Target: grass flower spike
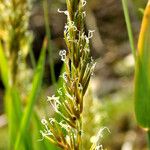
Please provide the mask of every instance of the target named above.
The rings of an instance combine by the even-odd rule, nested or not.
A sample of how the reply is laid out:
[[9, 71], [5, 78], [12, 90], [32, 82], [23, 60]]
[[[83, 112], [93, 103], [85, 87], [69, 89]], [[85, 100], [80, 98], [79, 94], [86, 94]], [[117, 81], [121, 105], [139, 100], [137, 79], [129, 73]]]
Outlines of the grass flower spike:
[[0, 39], [3, 43], [3, 49], [5, 50], [5, 54], [6, 58], [10, 61], [8, 61], [10, 67], [11, 81], [8, 81], [12, 84], [14, 84], [16, 81], [18, 70], [19, 69], [20, 69], [18, 64], [20, 60], [24, 61], [29, 51], [29, 48], [32, 41], [32, 36], [31, 32], [28, 31], [28, 22], [29, 20], [31, 3], [29, 1], [25, 0], [21, 1], [17, 0], [10, 1], [0, 0], [0, 15], [1, 13], [0, 20]]
[[44, 131], [41, 131], [42, 135], [58, 146], [64, 149], [69, 150], [82, 150], [82, 124], [83, 102], [84, 96], [88, 87], [89, 82], [94, 70], [95, 64], [94, 60], [90, 56], [89, 40], [92, 38], [94, 31], [89, 31], [87, 35], [85, 34], [84, 23], [85, 17], [86, 15], [83, 7], [87, 4], [85, 0], [66, 0], [67, 6], [67, 10], [65, 11], [58, 10], [58, 12], [63, 13], [67, 16], [67, 22], [65, 26], [64, 33], [64, 38], [67, 46], [67, 50], [62, 50], [58, 53], [61, 57], [61, 60], [64, 61], [65, 68], [65, 72], [61, 76], [63, 79], [63, 87], [57, 91], [57, 96], [48, 97], [48, 100], [56, 113], [60, 115], [60, 119], [56, 120], [55, 118], [50, 118], [49, 121], [42, 120], [42, 123], [45, 127]]

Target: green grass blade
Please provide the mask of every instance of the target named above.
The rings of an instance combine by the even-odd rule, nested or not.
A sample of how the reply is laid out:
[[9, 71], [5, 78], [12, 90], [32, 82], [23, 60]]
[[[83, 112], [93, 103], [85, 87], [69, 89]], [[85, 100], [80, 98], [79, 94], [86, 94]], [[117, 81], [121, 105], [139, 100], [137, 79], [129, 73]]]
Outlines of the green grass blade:
[[45, 27], [46, 31], [46, 35], [48, 39], [48, 52], [49, 58], [50, 70], [52, 83], [54, 86], [56, 82], [55, 72], [54, 68], [54, 64], [52, 55], [51, 40], [51, 34], [49, 24], [48, 8], [48, 1], [47, 0], [43, 0], [43, 4], [44, 14]]
[[[15, 132], [15, 138], [17, 135], [18, 129], [20, 124], [23, 113], [23, 109], [21, 101], [21, 97], [17, 88], [13, 86], [11, 89], [11, 91], [12, 105], [11, 103], [12, 107], [11, 105], [12, 109], [13, 107], [12, 112], [9, 112], [14, 115], [13, 120], [14, 127], [13, 129]], [[25, 149], [32, 149], [32, 136], [29, 132], [28, 130], [26, 135], [25, 133], [25, 136], [23, 140], [24, 141], [23, 145], [24, 144]], [[12, 141], [14, 145], [14, 140], [15, 139], [12, 139], [13, 141]]]
[[9, 79], [8, 81], [9, 73], [8, 68], [8, 64], [3, 50], [1, 42], [0, 43], [0, 68], [1, 76], [3, 83], [6, 89], [8, 87], [8, 83]]
[[21, 120], [22, 111], [21, 107], [21, 99], [19, 93], [15, 87], [10, 87], [9, 83], [8, 85], [9, 77], [9, 72], [8, 68], [7, 59], [5, 57], [2, 47], [1, 42], [0, 45], [0, 67], [2, 79], [4, 85], [6, 89], [5, 94], [5, 99], [4, 97], [5, 103], [4, 101], [5, 106], [5, 110], [8, 117], [9, 135], [9, 146], [11, 150], [14, 144], [14, 139], [16, 136], [17, 130], [19, 126], [19, 124]]
[[[5, 93], [5, 109], [7, 114], [9, 130], [9, 149], [12, 149], [13, 148], [15, 143], [14, 142], [14, 138], [16, 138], [18, 130], [21, 120], [23, 110], [22, 109], [21, 98], [19, 93], [16, 87], [12, 86], [14, 87], [8, 89], [8, 87]], [[30, 144], [31, 139], [29, 142], [29, 138], [30, 136], [28, 132], [28, 135], [25, 135], [24, 144], [24, 146], [27, 150], [27, 148], [31, 147], [31, 142]]]
[[22, 107], [21, 101], [21, 97], [19, 93], [19, 92], [16, 87], [13, 86], [11, 89], [11, 96], [13, 100], [13, 104], [12, 105], [14, 109], [15, 114], [18, 122], [22, 121], [21, 120], [23, 110]]
[[40, 56], [39, 60], [37, 64], [36, 71], [35, 69], [35, 74], [33, 79], [32, 88], [28, 98], [28, 103], [27, 105], [24, 113], [23, 116], [20, 127], [19, 131], [15, 145], [15, 150], [20, 150], [20, 145], [23, 138], [26, 133], [25, 133], [27, 129], [29, 126], [30, 121], [34, 105], [36, 101], [36, 98], [39, 92], [39, 90], [41, 86], [42, 80], [44, 69], [45, 60], [46, 50], [46, 41], [44, 41], [44, 42]]
[[131, 23], [128, 10], [127, 0], [122, 0], [122, 4], [125, 18], [127, 28], [129, 40], [132, 52], [132, 53], [134, 57], [135, 59], [136, 57], [136, 51], [134, 41], [133, 34], [132, 30]]
[[145, 10], [140, 32], [138, 44], [138, 49], [136, 61], [135, 76], [135, 112], [138, 124], [145, 128], [150, 128], [150, 2], [149, 2]]
[[12, 147], [14, 147], [13, 138], [14, 140], [16, 133], [14, 120], [16, 123], [14, 112], [13, 114], [12, 100], [11, 96], [11, 92], [10, 88], [7, 88], [6, 92], [5, 90], [5, 96], [4, 98], [5, 102], [4, 100], [5, 104], [5, 110], [7, 114], [8, 124], [9, 131], [8, 132], [9, 142], [8, 144], [9, 150], [11, 150]]
[[17, 107], [19, 107], [18, 103], [19, 105], [18, 101], [21, 99], [17, 99], [16, 96], [16, 91], [15, 89], [10, 87], [11, 88], [7, 88], [5, 92], [5, 110], [7, 114], [8, 121], [9, 133], [9, 149], [12, 149], [14, 146], [14, 138], [15, 138], [17, 134], [17, 130], [19, 126], [20, 122], [21, 116], [20, 108]]

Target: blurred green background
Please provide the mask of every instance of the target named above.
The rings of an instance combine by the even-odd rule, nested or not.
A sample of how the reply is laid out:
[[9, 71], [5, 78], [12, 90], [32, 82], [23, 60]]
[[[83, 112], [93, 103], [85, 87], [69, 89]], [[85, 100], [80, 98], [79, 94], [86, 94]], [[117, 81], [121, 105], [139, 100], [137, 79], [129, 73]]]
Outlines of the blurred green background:
[[[95, 72], [90, 83], [90, 91], [85, 99], [86, 103], [84, 109], [85, 111], [84, 116], [85, 132], [83, 136], [85, 150], [88, 149], [89, 144], [94, 136], [102, 126], [108, 127], [111, 133], [104, 132], [101, 140], [102, 146], [108, 150], [146, 150], [146, 137], [145, 133], [136, 123], [134, 113], [133, 87], [134, 73], [134, 61], [130, 48], [126, 27], [121, 1], [111, 0], [88, 0], [86, 8], [87, 14], [85, 22], [86, 30], [95, 30], [94, 36], [91, 40], [91, 54], [97, 62]], [[47, 97], [55, 93], [55, 85], [53, 84], [52, 71], [50, 66], [54, 66], [55, 75], [56, 81], [58, 81], [62, 67], [62, 63], [59, 56], [59, 50], [66, 48], [63, 38], [63, 32], [66, 21], [66, 16], [57, 12], [58, 8], [61, 10], [66, 10], [65, 0], [48, 0], [48, 22], [50, 41], [48, 42], [50, 49], [46, 51], [45, 61], [43, 75], [39, 75], [38, 83], [41, 76], [42, 84], [43, 85], [37, 84], [37, 88], [41, 87], [35, 94], [37, 97], [33, 104], [33, 106], [29, 104], [28, 99], [30, 91], [35, 91], [31, 88], [33, 87], [32, 80], [35, 76], [34, 72], [38, 63], [39, 58], [45, 36], [47, 31], [45, 25], [43, 5], [43, 1], [33, 0], [29, 15], [29, 26], [27, 26], [27, 30], [31, 32], [31, 41], [28, 48], [30, 50], [24, 60], [17, 63], [20, 68], [16, 77], [16, 83], [18, 91], [20, 94], [23, 112], [26, 111], [26, 106], [30, 108], [33, 113], [27, 113], [30, 118], [28, 122], [27, 132], [22, 132], [22, 135], [27, 134], [23, 137], [31, 141], [33, 147], [25, 146], [20, 146], [20, 150], [25, 149], [42, 150], [47, 149], [51, 150], [56, 148], [47, 141], [38, 141], [42, 138], [40, 132], [41, 128], [40, 121], [44, 116], [53, 116], [53, 110], [46, 101]], [[0, 150], [7, 150], [10, 141], [8, 129], [9, 120], [4, 110], [10, 109], [5, 107], [10, 104], [5, 101], [4, 94], [7, 98], [6, 86], [4, 84], [1, 70], [0, 89]], [[144, 9], [147, 0], [130, 0], [128, 4], [135, 41], [137, 43], [141, 20], [143, 15], [140, 10]], [[0, 16], [0, 39], [3, 46], [4, 42], [3, 38], [6, 34], [3, 30], [3, 16], [8, 15], [3, 11], [3, 15]], [[20, 132], [19, 127], [15, 127], [13, 142], [16, 143], [18, 132]], [[3, 10], [3, 6], [8, 1], [0, 0], [0, 10]], [[11, 111], [16, 111], [13, 106]], [[14, 39], [13, 43], [18, 42]], [[27, 13], [23, 12], [26, 17]], [[13, 149], [11, 146], [9, 149]]]

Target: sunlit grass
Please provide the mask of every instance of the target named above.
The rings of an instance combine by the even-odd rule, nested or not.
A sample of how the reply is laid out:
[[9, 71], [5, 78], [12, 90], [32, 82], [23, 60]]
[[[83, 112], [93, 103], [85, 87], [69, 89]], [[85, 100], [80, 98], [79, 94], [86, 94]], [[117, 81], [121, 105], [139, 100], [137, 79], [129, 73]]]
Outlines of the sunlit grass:
[[137, 123], [147, 131], [148, 135], [148, 144], [150, 140], [150, 120], [149, 116], [150, 108], [150, 73], [149, 69], [150, 65], [150, 45], [149, 47], [150, 39], [150, 1], [147, 2], [147, 5], [144, 11], [139, 37], [137, 45], [137, 50], [135, 51], [134, 45], [133, 41], [134, 41], [131, 28], [131, 23], [129, 17], [127, 5], [127, 0], [122, 0], [124, 10], [125, 18], [127, 26], [129, 37], [131, 47], [135, 60], [135, 94], [134, 92], [135, 98], [135, 113], [137, 121]]

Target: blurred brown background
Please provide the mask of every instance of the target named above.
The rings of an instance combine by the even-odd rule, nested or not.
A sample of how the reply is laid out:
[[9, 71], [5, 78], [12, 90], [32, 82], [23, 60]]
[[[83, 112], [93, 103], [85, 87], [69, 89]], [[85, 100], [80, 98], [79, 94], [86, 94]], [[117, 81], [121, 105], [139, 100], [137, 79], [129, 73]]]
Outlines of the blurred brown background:
[[[88, 0], [86, 22], [86, 30], [95, 30], [94, 36], [91, 41], [91, 53], [94, 59], [96, 59], [97, 63], [96, 69], [91, 82], [91, 86], [93, 90], [94, 97], [99, 100], [107, 106], [105, 110], [107, 114], [104, 124], [106, 126], [110, 129], [111, 133], [105, 137], [102, 141], [105, 147], [109, 150], [146, 150], [146, 138], [144, 132], [136, 124], [134, 117], [133, 105], [134, 101], [133, 99], [134, 61], [132, 56], [128, 38], [124, 16], [122, 8], [121, 0]], [[49, 0], [49, 17], [51, 33], [51, 46], [53, 53], [52, 57], [54, 61], [55, 65], [55, 70], [57, 78], [59, 77], [62, 64], [58, 54], [60, 49], [66, 48], [63, 38], [63, 33], [64, 27], [66, 20], [66, 16], [57, 12], [57, 9], [64, 10], [66, 9], [65, 0]], [[45, 30], [43, 12], [43, 7], [41, 2], [37, 0], [33, 2], [33, 6], [30, 21], [30, 25], [29, 29], [33, 31], [34, 38], [33, 47], [33, 51], [36, 59], [38, 58], [39, 54], [45, 34]], [[129, 8], [132, 25], [134, 34], [135, 42], [137, 42], [140, 25], [142, 14], [137, 8], [145, 8], [146, 0], [142, 1], [138, 0], [129, 0]], [[47, 88], [46, 94], [51, 90], [51, 79], [49, 69], [49, 62], [47, 58], [46, 67], [44, 77], [44, 84]], [[3, 86], [0, 81], [0, 114], [3, 114], [3, 107], [2, 103], [3, 91]], [[28, 58], [29, 66], [31, 62]]]

